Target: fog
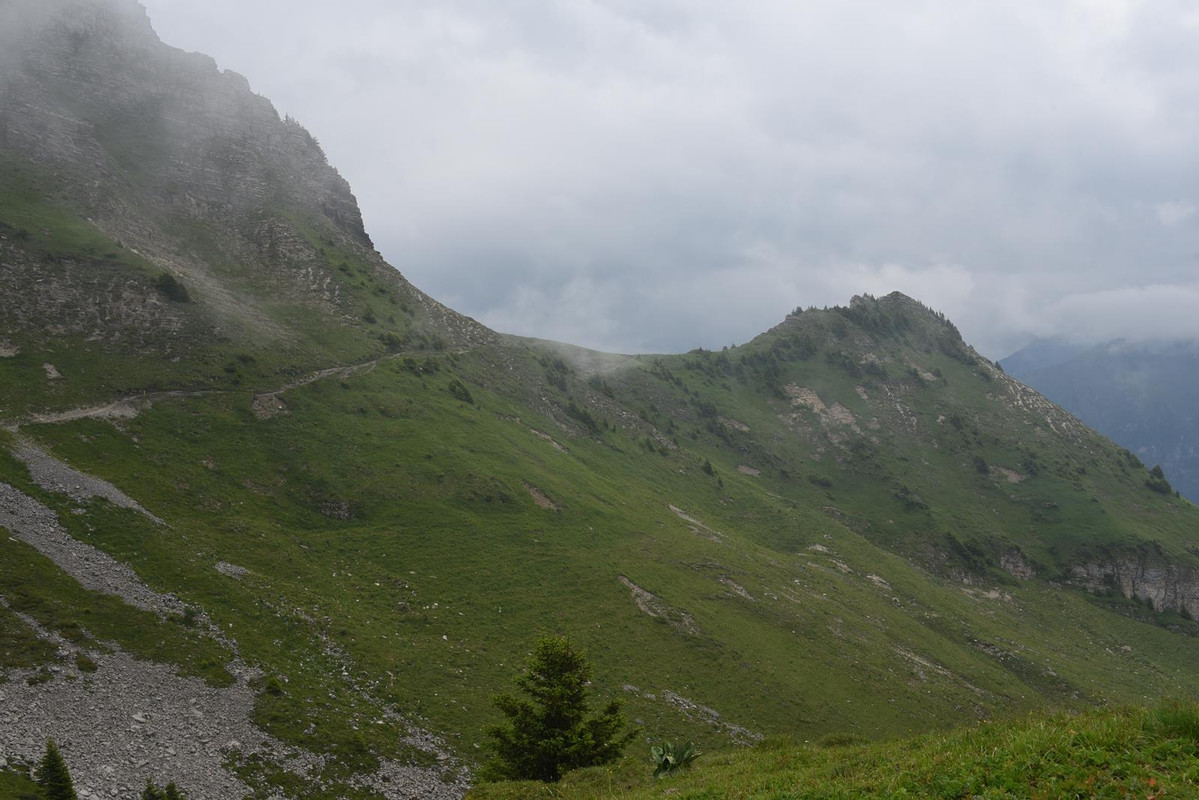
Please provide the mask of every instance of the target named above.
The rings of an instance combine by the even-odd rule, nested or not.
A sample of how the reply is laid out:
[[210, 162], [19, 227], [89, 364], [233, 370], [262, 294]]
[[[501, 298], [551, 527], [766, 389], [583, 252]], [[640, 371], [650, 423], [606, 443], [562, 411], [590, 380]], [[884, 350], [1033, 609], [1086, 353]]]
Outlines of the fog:
[[497, 329], [622, 352], [671, 351], [744, 342], [798, 306], [846, 303], [853, 294], [905, 291], [953, 318], [966, 338], [997, 359], [1038, 334], [1114, 338], [1194, 336], [1199, 248], [1199, 15], [1186, 3], [1112, 0], [799, 4], [777, 0], [732, 5], [704, 0], [614, 0], [521, 2], [350, 0], [335, 4], [270, 0], [147, 0], [150, 16], [165, 42], [210, 53], [310, 129], [357, 192], [371, 234], [383, 254], [422, 289]]

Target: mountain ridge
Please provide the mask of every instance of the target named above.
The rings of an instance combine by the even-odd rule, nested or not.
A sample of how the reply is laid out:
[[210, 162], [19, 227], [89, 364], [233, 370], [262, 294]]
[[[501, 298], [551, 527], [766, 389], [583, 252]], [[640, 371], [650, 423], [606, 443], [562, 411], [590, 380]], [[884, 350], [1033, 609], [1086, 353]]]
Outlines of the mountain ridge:
[[[799, 310], [743, 346], [678, 354], [620, 355], [495, 333], [424, 296], [373, 252], [350, 194], [308, 135], [201, 57], [179, 56], [120, 14], [112, 26], [42, 26], [60, 59], [0, 71], [0, 168], [21, 180], [0, 185], [0, 420], [0, 514], [11, 534], [0, 546], [0, 674], [20, 690], [0, 688], [0, 744], [20, 765], [54, 735], [90, 790], [134, 797], [141, 783], [220, 770], [218, 783], [188, 787], [211, 797], [460, 797], [484, 751], [491, 696], [507, 686], [538, 630], [572, 634], [595, 662], [599, 697], [621, 697], [649, 737], [696, 739], [705, 750], [737, 746], [763, 735], [891, 737], [1057, 705], [1068, 709], [1193, 691], [1199, 644], [1199, 509], [1148, 486], [1145, 465], [973, 351], [949, 320], [905, 295], [859, 296], [843, 307]], [[145, 609], [43, 543], [50, 534], [154, 596], [175, 600]], [[27, 131], [40, 120], [67, 128], [96, 161], [40, 146]], [[134, 158], [97, 130], [166, 118], [178, 140], [153, 123]], [[161, 716], [122, 677], [134, 668], [155, 674]], [[228, 91], [250, 117], [206, 113]], [[56, 0], [55, 9], [110, 9], [103, 0]], [[110, 54], [132, 35], [148, 61]], [[219, 89], [175, 101], [172, 86]], [[139, 111], [143, 98], [160, 98], [169, 115]], [[76, 76], [63, 87], [50, 64], [67, 64]], [[189, 728], [189, 697], [205, 722]], [[111, 729], [111, 742], [80, 733]]]
[[1199, 496], [1199, 432], [1193, 409], [1199, 398], [1199, 389], [1190, 378], [1199, 366], [1199, 346], [1190, 341], [1141, 342], [1118, 340], [1099, 344], [1061, 346], [1053, 357], [1047, 357], [1043, 344], [1035, 342], [1000, 363], [1015, 376], [1049, 396], [1151, 465], [1160, 465], [1173, 487], [1192, 500]]
[[[167, 360], [183, 356], [208, 362], [206, 375], [187, 375], [191, 384], [230, 384], [230, 377], [253, 381], [336, 361], [357, 360], [399, 347], [485, 341], [494, 334], [418, 292], [374, 250], [349, 185], [327, 162], [317, 142], [294, 119], [281, 119], [269, 101], [252, 93], [244, 77], [218, 69], [210, 57], [173, 50], [158, 41], [140, 4], [58, 0], [50, 4], [17, 3], [37, 20], [5, 68], [0, 120], [0, 167], [5, 177], [9, 230], [0, 231], [8, 265], [1, 288], [10, 299], [0, 317], [0, 333], [10, 351], [59, 341], [79, 351], [105, 349], [110, 361], [124, 349], [141, 347]], [[47, 387], [39, 401], [50, 404], [72, 378], [70, 365], [57, 364], [63, 383]], [[125, 390], [161, 389], [149, 375], [130, 376]], [[12, 380], [35, 386], [29, 374], [42, 367], [32, 357]], [[182, 371], [163, 364], [156, 371], [178, 381]], [[233, 338], [240, 339], [243, 351], [233, 352]], [[265, 345], [245, 353], [246, 342]]]

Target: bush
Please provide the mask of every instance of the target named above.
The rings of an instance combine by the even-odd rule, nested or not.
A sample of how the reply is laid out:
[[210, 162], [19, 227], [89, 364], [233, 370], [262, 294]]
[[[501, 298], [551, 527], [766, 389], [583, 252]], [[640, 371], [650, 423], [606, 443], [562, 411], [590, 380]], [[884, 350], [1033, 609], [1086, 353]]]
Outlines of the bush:
[[585, 409], [578, 407], [572, 399], [564, 410], [567, 415], [572, 418], [583, 424], [587, 429], [593, 433], [599, 433], [599, 426], [594, 417]]
[[474, 405], [473, 397], [465, 385], [455, 378], [449, 382], [447, 388], [450, 394], [455, 398], [463, 402]]
[[140, 800], [186, 800], [186, 795], [178, 788], [174, 782], [168, 783], [165, 788], [159, 788], [147, 779], [147, 784], [140, 797]]
[[1145, 483], [1146, 487], [1156, 492], [1168, 495], [1174, 492], [1173, 488], [1165, 477], [1161, 467], [1157, 464], [1150, 472], [1150, 476]]
[[507, 719], [507, 723], [488, 727], [487, 733], [494, 741], [495, 756], [484, 768], [480, 777], [493, 780], [537, 780], [556, 783], [569, 770], [606, 764], [616, 760], [637, 731], [627, 731], [620, 700], [611, 701], [599, 714], [590, 714], [587, 697], [592, 669], [585, 656], [566, 637], [542, 636], [527, 663], [526, 672], [516, 680], [517, 687], [529, 700], [507, 695], [496, 696], [493, 701]]
[[190, 302], [190, 296], [187, 288], [172, 275], [163, 271], [154, 282], [154, 287], [169, 300], [173, 302], [184, 303]]
[[651, 757], [655, 763], [654, 777], [669, 777], [684, 769], [689, 769], [697, 758], [702, 755], [693, 742], [689, 741], [683, 744], [679, 744], [668, 742], [651, 747]]

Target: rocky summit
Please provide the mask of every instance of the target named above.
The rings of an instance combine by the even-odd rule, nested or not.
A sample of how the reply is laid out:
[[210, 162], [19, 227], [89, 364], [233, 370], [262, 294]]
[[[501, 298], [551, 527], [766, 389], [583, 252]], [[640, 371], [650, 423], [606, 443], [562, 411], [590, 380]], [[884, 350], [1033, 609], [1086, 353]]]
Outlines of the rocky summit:
[[1199, 653], [1199, 512], [1142, 462], [973, 351], [946, 317], [901, 294], [797, 311], [744, 346], [667, 355], [618, 355], [496, 333], [423, 295], [375, 252], [350, 189], [305, 130], [208, 58], [161, 44], [140, 5], [122, 0], [10, 0], [0, 8], [0, 424], [0, 750], [0, 796], [20, 796], [48, 738], [57, 740], [83, 797], [138, 797], [148, 780], [206, 798], [461, 798], [489, 752], [485, 727], [501, 719], [491, 697], [508, 689], [540, 633], [565, 634], [587, 650], [597, 700], [620, 699], [640, 732], [624, 763], [641, 770], [651, 741], [690, 741], [717, 755], [771, 741], [891, 739], [1053, 707], [1064, 712], [1193, 692]]

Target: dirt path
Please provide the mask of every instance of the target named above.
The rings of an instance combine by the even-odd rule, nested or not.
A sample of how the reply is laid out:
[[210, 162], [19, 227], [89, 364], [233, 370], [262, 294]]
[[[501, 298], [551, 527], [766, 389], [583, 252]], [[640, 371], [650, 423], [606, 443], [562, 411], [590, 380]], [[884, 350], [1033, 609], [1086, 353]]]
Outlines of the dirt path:
[[187, 391], [174, 390], [137, 395], [118, 399], [106, 404], [84, 406], [59, 412], [39, 413], [31, 414], [27, 417], [7, 424], [8, 429], [15, 430], [23, 424], [52, 424], [84, 419], [131, 419], [157, 401], [167, 399], [202, 396], [221, 393], [217, 390]]
[[383, 360], [397, 357], [402, 354], [393, 354], [354, 365], [334, 367], [321, 370], [286, 384], [274, 390], [255, 394], [252, 404], [252, 410], [257, 418], [265, 419], [286, 410], [286, 406], [279, 397], [287, 391], [325, 379], [336, 376], [345, 377], [369, 373]]
[[[212, 389], [208, 390], [173, 390], [145, 393], [117, 399], [107, 403], [83, 406], [56, 412], [32, 413], [20, 418], [0, 421], [0, 427], [15, 433], [24, 425], [61, 423], [84, 419], [133, 419], [157, 402], [172, 399], [231, 394], [237, 394], [236, 390]], [[331, 377], [349, 377], [370, 372], [381, 362], [407, 357], [460, 354], [468, 351], [438, 351], [421, 350], [397, 352], [359, 363], [324, 368], [284, 384], [277, 388], [253, 394], [255, 407], [279, 402], [279, 397], [288, 391]]]

